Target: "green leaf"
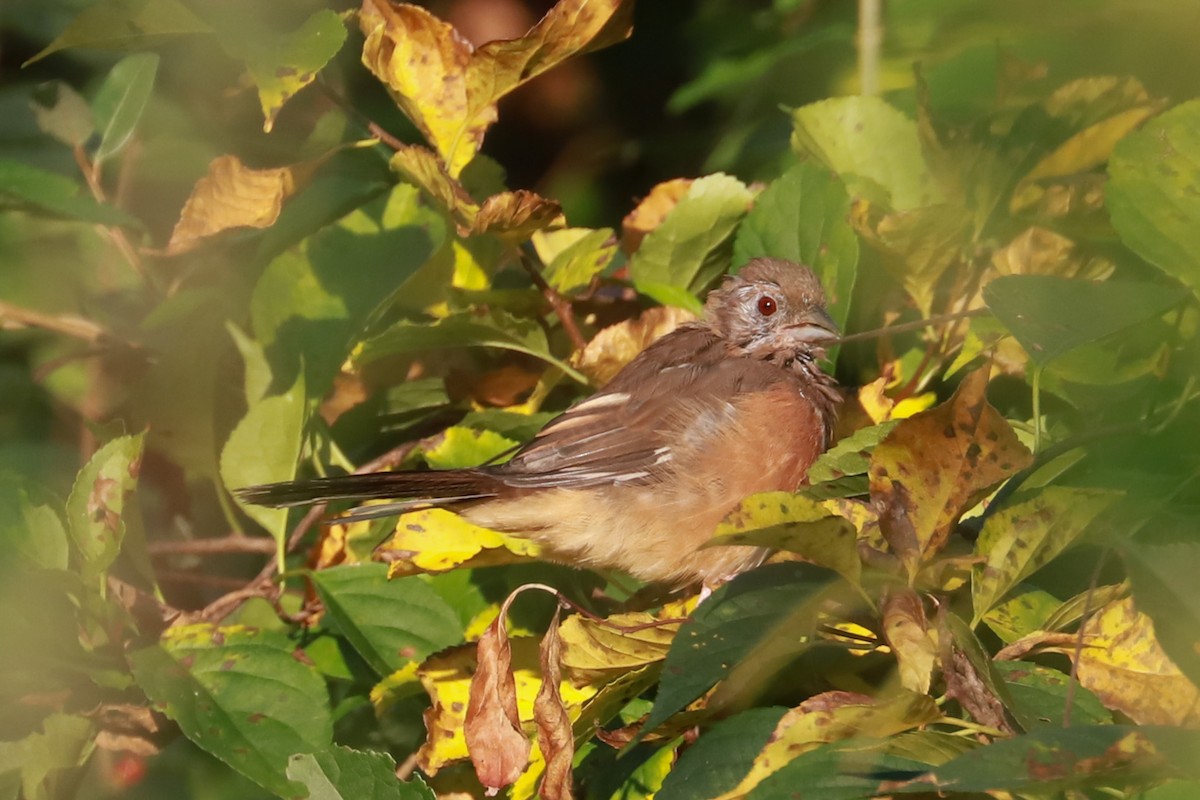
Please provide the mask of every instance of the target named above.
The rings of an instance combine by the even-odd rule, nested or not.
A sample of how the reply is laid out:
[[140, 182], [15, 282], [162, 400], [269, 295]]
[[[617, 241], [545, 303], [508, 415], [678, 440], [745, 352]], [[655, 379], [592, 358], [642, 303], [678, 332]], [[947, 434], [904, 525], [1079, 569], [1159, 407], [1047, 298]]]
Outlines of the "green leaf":
[[71, 22], [66, 30], [35, 56], [25, 62], [27, 66], [51, 54], [67, 48], [86, 47], [116, 49], [136, 49], [150, 46], [165, 37], [212, 32], [210, 28], [178, 0], [101, 0], [83, 9]]
[[1072, 688], [1072, 677], [1057, 670], [1031, 663], [1007, 661], [994, 661], [995, 667], [1003, 677], [1013, 701], [1012, 712], [1024, 729], [1030, 731], [1047, 726], [1064, 727], [1066, 710], [1070, 698], [1070, 725], [1108, 724], [1113, 716], [1090, 691], [1077, 684]]
[[696, 179], [660, 225], [645, 236], [629, 264], [629, 273], [638, 291], [644, 291], [643, 284], [650, 286], [659, 284], [684, 289], [696, 295], [729, 267], [729, 238], [751, 204], [753, 196], [747, 187], [734, 177], [720, 173]]
[[127, 526], [126, 514], [136, 512], [127, 511], [140, 469], [145, 434], [117, 438], [100, 448], [78, 474], [67, 502], [67, 520], [72, 540], [83, 561], [83, 573], [87, 576], [102, 576], [118, 557]]
[[433, 469], [450, 469], [476, 466], [496, 460], [505, 454], [513, 452], [519, 443], [488, 429], [479, 429], [461, 426], [452, 426], [445, 431], [441, 440], [434, 446], [421, 451], [425, 460]]
[[898, 424], [899, 420], [891, 420], [861, 429], [842, 439], [834, 446], [820, 456], [809, 469], [807, 475], [810, 486], [840, 480], [850, 476], [866, 475], [869, 465], [871, 452], [891, 431]]
[[137, 221], [115, 207], [99, 204], [89, 196], [82, 195], [81, 187], [75, 181], [62, 175], [14, 161], [0, 159], [0, 210], [10, 203], [33, 211], [37, 211], [53, 216], [107, 225], [136, 225]]
[[285, 102], [313, 81], [318, 73], [340, 50], [346, 39], [346, 29], [341, 17], [329, 8], [314, 12], [297, 30], [281, 34], [262, 24], [245, 24], [246, 14], [232, 14], [232, 24], [222, 25], [221, 33], [222, 45], [231, 55], [244, 61], [257, 87], [264, 118], [264, 131], [270, 133], [276, 117]]
[[434, 792], [417, 777], [404, 781], [397, 780], [395, 763], [389, 754], [369, 751], [361, 751], [337, 745], [315, 754], [300, 754], [290, 757], [286, 776], [308, 788], [308, 800], [435, 800]]
[[793, 110], [792, 148], [799, 156], [815, 158], [845, 182], [851, 194], [884, 200], [892, 210], [903, 211], [934, 204], [942, 199], [924, 160], [915, 122], [877, 97], [852, 96], [824, 100]]
[[286, 251], [270, 263], [255, 287], [251, 302], [252, 332], [265, 349], [277, 381], [304, 366], [306, 387], [313, 397], [324, 395], [373, 314], [388, 303], [401, 285], [429, 258], [444, 237], [444, 221], [421, 204], [417, 189], [402, 185], [350, 213], [304, 240], [299, 247]]
[[[1159, 779], [1173, 773], [1195, 774], [1194, 757], [1200, 738], [1196, 732], [1165, 728], [1137, 728], [1113, 725], [1074, 725], [1069, 728], [1046, 726], [1024, 735], [997, 741], [967, 753], [941, 766], [927, 777], [904, 786], [900, 791], [916, 794], [933, 790], [945, 792], [1003, 792], [1045, 794], [1066, 789], [1102, 786], [1111, 781], [1127, 781], [1137, 776], [1147, 779]], [[1192, 763], [1174, 757], [1190, 751]]]
[[[307, 416], [307, 400], [302, 372], [290, 388], [282, 393], [265, 397], [251, 405], [246, 414], [237, 424], [222, 449], [219, 468], [226, 488], [233, 489], [260, 484], [285, 481], [294, 478], [302, 444], [302, 436]], [[284, 508], [270, 508], [244, 503], [238, 498], [238, 503], [249, 516], [265, 528], [278, 542], [282, 542], [286, 532], [288, 510]]]
[[1149, 122], [1141, 131], [1129, 135], [1117, 144], [1109, 161], [1106, 201], [1111, 221], [1124, 243], [1140, 256], [1190, 287], [1193, 292], [1200, 295], [1200, 129], [1200, 101], [1194, 100], [1176, 107]]
[[404, 353], [420, 353], [428, 350], [456, 347], [491, 347], [524, 353], [535, 357], [559, 369], [578, 382], [586, 384], [587, 378], [549, 353], [549, 347], [543, 329], [532, 320], [522, 320], [494, 311], [490, 318], [469, 314], [449, 317], [429, 326], [406, 322], [397, 323], [378, 335], [365, 341], [357, 355], [358, 363], [367, 364], [382, 358]]
[[129, 142], [154, 89], [154, 79], [158, 72], [158, 56], [153, 53], [137, 53], [119, 60], [109, 72], [96, 95], [92, 108], [96, 115], [96, 126], [100, 131], [100, 145], [96, 149], [95, 161], [98, 165], [120, 152]]
[[1156, 637], [1170, 658], [1193, 683], [1200, 684], [1200, 599], [1195, 589], [1196, 569], [1200, 569], [1200, 544], [1193, 540], [1189, 531], [1178, 541], [1162, 543], [1136, 540], [1122, 543], [1121, 552], [1132, 583], [1134, 596], [1138, 609], [1153, 620]]
[[820, 279], [829, 300], [828, 311], [840, 326], [845, 327], [856, 277], [859, 252], [858, 238], [849, 222], [850, 199], [843, 184], [827, 170], [811, 162], [803, 162], [789, 169], [756, 198], [753, 208], [739, 227], [734, 247], [733, 263], [739, 267], [755, 257], [768, 256], [785, 259], [810, 266]]
[[379, 675], [386, 676], [412, 661], [420, 661], [435, 652], [462, 641], [462, 631], [457, 615], [433, 589], [418, 577], [387, 580], [388, 566], [377, 562], [329, 568], [312, 572], [311, 578], [324, 603], [329, 620]]
[[190, 474], [216, 480], [219, 474], [218, 457], [219, 443], [216, 417], [222, 364], [230, 351], [230, 342], [225, 334], [226, 316], [231, 313], [232, 303], [228, 292], [215, 288], [194, 287], [165, 299], [141, 321], [137, 334], [145, 345], [148, 365], [138, 379], [138, 389], [130, 399], [131, 415], [138, 425], [148, 429], [148, 446], [165, 454]]
[[852, 741], [823, 746], [802, 754], [768, 776], [748, 793], [747, 800], [795, 800], [798, 787], [803, 787], [804, 794], [823, 800], [860, 800], [888, 794], [887, 787], [900, 780], [923, 773], [928, 766], [924, 763], [867, 749]]
[[291, 755], [324, 751], [331, 744], [332, 727], [327, 690], [319, 674], [294, 657], [291, 642], [281, 633], [237, 626], [223, 627], [202, 624], [171, 628], [159, 644], [133, 652], [131, 662], [136, 679], [158, 710], [172, 718], [191, 741], [265, 788], [284, 797], [302, 796], [303, 788], [287, 779], [285, 772]]
[[797, 642], [816, 611], [812, 602], [829, 581], [831, 573], [811, 565], [793, 562], [768, 566], [742, 574], [722, 586], [700, 605], [675, 637], [665, 660], [658, 693], [641, 731], [649, 733], [727, 676], [742, 658], [764, 643], [779, 637]]
[[744, 499], [718, 526], [708, 546], [745, 545], [784, 550], [802, 555], [805, 560], [836, 571], [857, 587], [860, 581], [861, 563], [857, 549], [857, 532], [851, 521], [833, 513], [821, 503], [808, 497], [787, 492], [770, 492], [753, 495]]
[[988, 514], [976, 545], [976, 554], [987, 560], [973, 567], [972, 594], [974, 613], [973, 627], [1014, 586], [1045, 565], [1077, 540], [1089, 526], [1119, 495], [1115, 492], [1049, 485], [1031, 498]]
[[[593, 278], [598, 275], [611, 263], [617, 252], [617, 241], [611, 228], [592, 230], [579, 228], [540, 232], [533, 237], [546, 264], [543, 276], [549, 285], [562, 294], [569, 294], [589, 286]], [[551, 247], [566, 241], [570, 241], [554, 253], [547, 261], [543, 253], [549, 241]]]
[[704, 733], [693, 745], [686, 749], [656, 795], [656, 800], [690, 800], [701, 797], [716, 797], [735, 788], [749, 772], [755, 759], [770, 740], [786, 709], [774, 707], [749, 710], [718, 723]]
[[1011, 595], [1008, 599], [994, 605], [982, 615], [982, 620], [1004, 643], [1012, 643], [1033, 632], [1044, 629], [1046, 621], [1055, 610], [1061, 606], [1061, 602], [1051, 593], [1024, 583], [1018, 583], [1007, 592]]
[[59, 513], [61, 502], [53, 498], [48, 491], [17, 474], [2, 472], [0, 476], [0, 549], [5, 555], [6, 564], [0, 571], [6, 570], [15, 561], [16, 565], [28, 569], [67, 569], [69, 552], [67, 533]]
[[93, 113], [86, 101], [68, 84], [62, 81], [53, 81], [41, 85], [34, 91], [32, 104], [35, 117], [39, 129], [70, 147], [82, 146], [94, 132]]
[[93, 751], [95, 732], [91, 721], [84, 717], [57, 713], [46, 717], [41, 726], [42, 730], [31, 733], [19, 740], [0, 742], [0, 776], [14, 775], [9, 780], [19, 784], [23, 800], [50, 800], [67, 795], [74, 789], [72, 772], [84, 764]]
[[1042, 275], [1011, 275], [997, 278], [984, 287], [983, 296], [989, 308], [1013, 334], [1034, 362], [1042, 365], [1067, 352], [1158, 316], [1182, 301], [1187, 295], [1182, 290], [1150, 283], [1111, 280], [1101, 283]]

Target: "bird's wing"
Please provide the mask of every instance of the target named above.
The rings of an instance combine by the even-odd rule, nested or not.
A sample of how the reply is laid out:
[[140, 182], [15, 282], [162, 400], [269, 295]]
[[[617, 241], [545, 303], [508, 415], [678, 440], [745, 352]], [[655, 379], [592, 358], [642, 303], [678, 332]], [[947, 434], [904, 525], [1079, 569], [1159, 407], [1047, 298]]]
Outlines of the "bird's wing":
[[[747, 359], [729, 359], [722, 340], [707, 328], [690, 325], [656, 341], [624, 369], [604, 390], [576, 405], [551, 422], [507, 463], [488, 471], [502, 483], [514, 488], [583, 487], [613, 484], [650, 483], [672, 467], [673, 447], [690, 436], [703, 436], [711, 426], [725, 424], [734, 410], [731, 400], [741, 392], [783, 375], [778, 369], [747, 363]], [[748, 376], [753, 386], [742, 386]]]

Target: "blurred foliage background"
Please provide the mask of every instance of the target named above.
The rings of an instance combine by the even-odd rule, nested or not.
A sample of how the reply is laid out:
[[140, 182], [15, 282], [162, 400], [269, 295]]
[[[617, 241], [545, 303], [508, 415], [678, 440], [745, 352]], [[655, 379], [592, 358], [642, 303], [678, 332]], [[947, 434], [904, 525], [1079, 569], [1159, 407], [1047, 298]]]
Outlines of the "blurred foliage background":
[[[295, 531], [289, 567], [331, 566], [369, 554], [371, 537], [330, 544], [324, 529], [285, 515], [237, 508], [225, 487], [292, 477], [298, 460], [306, 471], [347, 470], [404, 449], [401, 464], [473, 464], [522, 440], [585, 390], [569, 378], [577, 348], [560, 312], [520, 267], [509, 233], [455, 236], [456, 212], [402, 186], [387, 146], [359, 144], [381, 130], [408, 144], [423, 135], [361, 61], [363, 42], [350, 2], [175, 0], [7, 0], [0, 14], [0, 483], [14, 504], [4, 518], [2, 702], [17, 710], [0, 723], [0, 758], [1, 796], [270, 796], [181, 736], [96, 721], [86, 732], [47, 729], [46, 718], [146, 703], [125, 654], [156, 639], [168, 617], [138, 610], [141, 601], [216, 622], [212, 604], [250, 584]], [[1028, 602], [1060, 602], [1131, 578], [1178, 668], [1194, 681], [1197, 605], [1185, 566], [1197, 566], [1196, 296], [1195, 206], [1143, 205], [1138, 182], [1155, 160], [1154, 136], [1183, 142], [1197, 115], [1194, 105], [1127, 147], [1123, 223], [1114, 230], [1103, 193], [1112, 146], [1155, 115], [1200, 96], [1200, 5], [1187, 0], [893, 1], [882, 6], [877, 61], [862, 61], [859, 6], [846, 0], [682, 0], [638, 4], [629, 40], [569, 60], [503, 97], [479, 159], [455, 176], [476, 199], [521, 188], [558, 203], [571, 228], [609, 229], [590, 246], [599, 267], [558, 284], [588, 338], [660, 301], [688, 308], [711, 278], [757, 252], [749, 234], [710, 244], [674, 294], [616, 243], [624, 217], [661, 182], [727, 172], [745, 193], [811, 181], [828, 192], [830, 229], [846, 230], [838, 253], [816, 250], [823, 279], [841, 278], [837, 313], [850, 332], [987, 305], [999, 319], [964, 322], [944, 333], [847, 343], [832, 367], [851, 393], [880, 379], [876, 409], [860, 394], [844, 416], [845, 434], [906, 416], [950, 397], [967, 367], [992, 354], [1000, 364], [988, 397], [1043, 459], [1029, 489], [1052, 483], [1125, 492], [1102, 535], [1082, 543], [1074, 560], [1052, 560]], [[939, 203], [903, 203], [893, 184], [857, 182], [819, 110], [818, 100], [863, 94], [864, 82], [917, 125]], [[387, 751], [402, 761], [421, 744], [423, 699], [408, 695], [377, 719], [367, 694], [378, 666], [321, 651], [345, 631], [327, 624], [306, 651], [333, 687], [326, 722], [338, 743]], [[216, 158], [230, 155], [282, 185], [278, 220], [180, 244], [180, 214]], [[524, 564], [433, 578], [451, 616], [467, 628], [517, 584], [549, 579], [584, 604], [596, 589], [624, 598], [607, 578]], [[121, 556], [75, 530], [87, 519], [76, 476], [99, 450], [114, 459], [100, 470], [140, 463], [138, 522], [124, 520]], [[459, 0], [426, 5], [475, 44], [523, 35], [554, 3], [531, 0]], [[658, 742], [624, 763], [591, 750], [589, 797], [606, 797], [671, 770], [652, 756], [675, 745]], [[993, 275], [1037, 271], [1056, 277], [1124, 280], [1109, 291], [1062, 301], [1055, 286], [982, 295]], [[276, 611], [259, 597], [230, 619], [294, 637], [314, 591], [295, 581]], [[304, 27], [326, 9], [343, 17], [317, 23], [348, 31], [336, 48]], [[84, 554], [69, 553], [62, 522], [36, 516], [66, 499], [67, 529]], [[553, 604], [529, 605], [520, 627], [543, 630]], [[761, 213], [750, 228], [778, 243], [785, 223]], [[95, 729], [154, 742], [152, 747], [109, 740], [91, 757]], [[406, 325], [440, 331], [406, 345], [386, 336]], [[897, 141], [883, 127], [868, 131], [867, 151], [884, 152]], [[830, 497], [866, 494], [866, 462], [860, 457], [857, 488], [830, 487]], [[482, 433], [465, 442], [429, 439], [448, 427]], [[982, 636], [992, 651], [1008, 643], [994, 618]], [[109, 570], [140, 596], [114, 602]], [[307, 58], [319, 76], [290, 97]], [[212, 554], [191, 542], [241, 540]], [[821, 170], [784, 178], [801, 157]], [[551, 263], [566, 247], [541, 243], [537, 253]], [[940, 252], [953, 253], [931, 274], [920, 270]], [[27, 567], [52, 570], [54, 581], [29, 578]], [[13, 768], [41, 762], [37, 781]], [[276, 398], [301, 398], [299, 417]], [[1105, 82], [1054, 92], [1095, 75]], [[145, 432], [144, 455], [125, 439]], [[892, 119], [863, 114], [868, 127]]]

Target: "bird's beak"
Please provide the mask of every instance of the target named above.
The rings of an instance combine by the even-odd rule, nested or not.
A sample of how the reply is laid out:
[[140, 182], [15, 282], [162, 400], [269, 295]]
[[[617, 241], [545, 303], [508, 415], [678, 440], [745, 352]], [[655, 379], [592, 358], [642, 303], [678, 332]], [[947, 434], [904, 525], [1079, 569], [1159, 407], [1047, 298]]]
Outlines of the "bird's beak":
[[833, 343], [840, 334], [838, 326], [823, 308], [818, 307], [810, 310], [803, 315], [797, 323], [788, 326], [787, 331], [789, 337], [793, 341], [820, 346], [825, 346]]

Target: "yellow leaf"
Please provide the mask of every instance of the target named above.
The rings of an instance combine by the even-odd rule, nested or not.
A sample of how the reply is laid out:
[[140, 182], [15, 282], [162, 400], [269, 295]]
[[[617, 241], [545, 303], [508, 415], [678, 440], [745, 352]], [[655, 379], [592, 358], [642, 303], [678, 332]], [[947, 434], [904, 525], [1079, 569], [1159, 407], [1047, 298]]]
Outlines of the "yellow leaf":
[[667, 605], [657, 616], [642, 611], [615, 615], [602, 622], [593, 620], [577, 615], [567, 618], [562, 624], [559, 632], [562, 639], [562, 664], [575, 684], [603, 684], [616, 676], [663, 660], [680, 626], [678, 622], [671, 624], [655, 624], [667, 619], [686, 617], [689, 609], [677, 602]]
[[184, 206], [166, 249], [167, 255], [175, 255], [193, 249], [205, 238], [226, 230], [239, 227], [266, 228], [274, 224], [286, 199], [296, 190], [296, 178], [292, 167], [258, 170], [247, 168], [235, 155], [222, 155], [210, 163], [207, 175], [197, 182]]
[[860, 582], [861, 564], [857, 551], [857, 532], [854, 524], [820, 501], [788, 492], [767, 492], [746, 497], [718, 526], [713, 537], [705, 546], [741, 545], [786, 550], [799, 555], [805, 560], [836, 571], [856, 586]]
[[426, 572], [441, 572], [460, 567], [472, 568], [535, 559], [540, 551], [537, 545], [532, 542], [473, 525], [450, 511], [436, 508], [410, 512], [398, 518], [393, 538], [380, 549], [382, 557], [390, 562], [389, 577], [393, 578]]
[[908, 588], [889, 592], [884, 599], [882, 610], [883, 631], [889, 645], [897, 659], [901, 684], [905, 689], [920, 694], [928, 693], [937, 655], [937, 646], [930, 634], [920, 596]]
[[616, 43], [629, 34], [632, 4], [616, 0], [560, 0], [530, 32], [517, 39], [491, 42], [476, 50], [457, 30], [420, 7], [381, 0], [364, 0], [359, 17], [365, 38], [362, 61], [387, 87], [401, 109], [425, 135], [444, 162], [448, 176], [456, 178], [478, 152], [487, 129], [497, 118], [496, 102], [513, 89], [571, 56]]
[[1081, 130], [1040, 161], [1018, 184], [1013, 193], [1010, 209], [1014, 215], [1041, 200], [1042, 192], [1036, 183], [1047, 179], [1075, 175], [1093, 169], [1106, 161], [1117, 143], [1159, 110], [1155, 104], [1126, 110]]
[[988, 370], [986, 366], [966, 376], [951, 399], [937, 407], [901, 421], [873, 452], [869, 469], [871, 499], [880, 510], [881, 528], [893, 551], [905, 562], [910, 576], [915, 576], [922, 562], [942, 550], [960, 516], [1001, 481], [1031, 463], [1033, 455], [1019, 441], [1008, 423], [986, 400]]
[[925, 695], [905, 693], [886, 701], [876, 701], [865, 695], [836, 691], [831, 691], [813, 697], [787, 712], [779, 721], [768, 743], [754, 760], [749, 772], [734, 789], [718, 796], [713, 800], [731, 800], [744, 797], [768, 776], [782, 768], [795, 758], [823, 744], [859, 735], [874, 738], [885, 738], [936, 720], [942, 715], [932, 698]]
[[440, 155], [450, 176], [455, 178], [478, 151], [487, 128], [498, 117], [494, 102], [480, 102], [469, 96], [467, 72], [473, 50], [472, 45], [450, 25], [422, 8], [407, 4], [393, 4], [387, 0], [364, 0], [359, 16], [360, 25], [365, 37], [362, 61], [388, 88], [400, 108], [424, 134]]
[[1200, 726], [1200, 690], [1185, 677], [1161, 648], [1155, 636], [1153, 623], [1147, 616], [1137, 611], [1131, 598], [1107, 604], [1085, 624], [1085, 646], [1079, 654], [1077, 672], [1081, 684], [1092, 692], [1108, 707], [1122, 712], [1139, 724]]

